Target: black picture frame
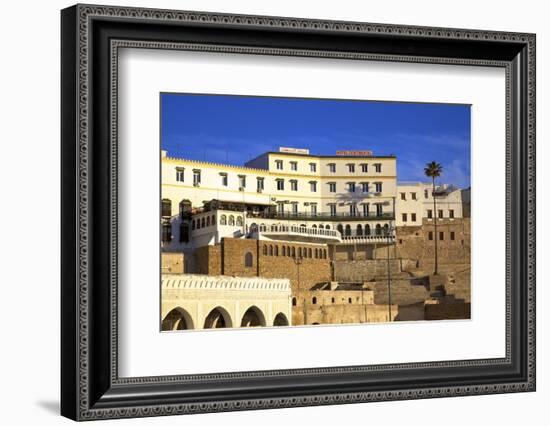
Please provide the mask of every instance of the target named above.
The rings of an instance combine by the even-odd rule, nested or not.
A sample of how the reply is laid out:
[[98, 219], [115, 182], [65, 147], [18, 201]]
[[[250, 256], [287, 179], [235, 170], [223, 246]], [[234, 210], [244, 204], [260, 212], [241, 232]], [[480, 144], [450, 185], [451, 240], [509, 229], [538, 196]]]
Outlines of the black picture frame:
[[[533, 34], [255, 16], [88, 5], [76, 5], [61, 11], [62, 90], [61, 145], [62, 174], [61, 389], [61, 414], [75, 420], [82, 420], [241, 410], [529, 391], [535, 391], [535, 38]], [[370, 366], [329, 366], [319, 369], [281, 370], [208, 375], [119, 378], [117, 372], [117, 244], [116, 198], [117, 194], [116, 141], [116, 49], [121, 46], [175, 49], [183, 45], [206, 50], [215, 46], [237, 53], [251, 53], [414, 62], [493, 66], [506, 68], [507, 137], [506, 194], [507, 200], [506, 223], [507, 338], [505, 358]]]

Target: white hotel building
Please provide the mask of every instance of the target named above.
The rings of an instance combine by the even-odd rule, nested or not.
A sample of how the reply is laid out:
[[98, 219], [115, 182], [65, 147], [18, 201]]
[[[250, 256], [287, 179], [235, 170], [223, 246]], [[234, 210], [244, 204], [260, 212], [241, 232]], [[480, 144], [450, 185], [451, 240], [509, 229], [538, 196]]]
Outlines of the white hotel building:
[[331, 156], [310, 155], [308, 150], [280, 148], [279, 152], [267, 152], [241, 166], [218, 164], [170, 157], [163, 151], [162, 166], [161, 242], [163, 251], [184, 251], [219, 243], [223, 237], [294, 241], [312, 244], [349, 244], [392, 243], [394, 239], [397, 188], [395, 156], [376, 156], [368, 151], [340, 151]]

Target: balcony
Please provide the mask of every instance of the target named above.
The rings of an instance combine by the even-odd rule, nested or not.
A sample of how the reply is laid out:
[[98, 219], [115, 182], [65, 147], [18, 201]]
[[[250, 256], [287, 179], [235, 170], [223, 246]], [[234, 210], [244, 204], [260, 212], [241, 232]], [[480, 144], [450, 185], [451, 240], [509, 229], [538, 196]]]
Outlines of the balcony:
[[395, 240], [395, 235], [364, 235], [362, 236], [346, 236], [342, 237], [341, 244], [363, 244], [384, 243], [393, 243]]
[[324, 244], [329, 243], [338, 243], [342, 241], [340, 232], [333, 230], [314, 228], [302, 226], [288, 225], [260, 225], [251, 230], [251, 237], [261, 239], [266, 236], [269, 239], [279, 239], [289, 241], [298, 241], [314, 243], [320, 243]]
[[354, 214], [342, 212], [332, 214], [329, 212], [312, 213], [308, 212], [299, 212], [295, 213], [291, 212], [281, 212], [266, 211], [262, 212], [247, 212], [247, 217], [250, 218], [273, 219], [284, 220], [291, 220], [318, 221], [322, 220], [327, 221], [353, 221], [386, 220], [394, 220], [395, 218], [393, 212], [377, 214], [375, 213], [370, 213], [366, 215], [358, 212]]

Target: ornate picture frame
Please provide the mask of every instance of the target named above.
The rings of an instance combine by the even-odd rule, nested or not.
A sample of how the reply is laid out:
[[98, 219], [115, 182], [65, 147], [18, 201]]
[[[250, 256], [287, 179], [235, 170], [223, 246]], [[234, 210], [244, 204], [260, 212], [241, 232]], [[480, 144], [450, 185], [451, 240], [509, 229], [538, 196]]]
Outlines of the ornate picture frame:
[[[76, 5], [61, 11], [62, 99], [62, 232], [61, 333], [62, 337], [61, 414], [75, 420], [84, 420], [274, 408], [529, 391], [535, 391], [535, 34], [347, 22], [86, 5]], [[503, 358], [374, 365], [328, 366], [321, 368], [122, 378], [118, 374], [117, 218], [118, 188], [117, 118], [118, 50], [122, 47], [187, 50], [266, 55], [496, 67], [506, 69], [506, 354]]]

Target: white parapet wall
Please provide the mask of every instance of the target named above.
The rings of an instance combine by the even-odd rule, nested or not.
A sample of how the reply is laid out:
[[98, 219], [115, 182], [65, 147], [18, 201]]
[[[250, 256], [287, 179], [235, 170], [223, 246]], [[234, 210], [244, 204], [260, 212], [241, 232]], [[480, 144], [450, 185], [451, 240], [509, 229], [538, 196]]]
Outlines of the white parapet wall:
[[256, 277], [239, 277], [184, 274], [162, 274], [162, 293], [161, 314], [163, 331], [215, 328], [228, 328], [256, 326], [278, 326], [291, 325], [291, 288], [289, 279], [272, 279]]

